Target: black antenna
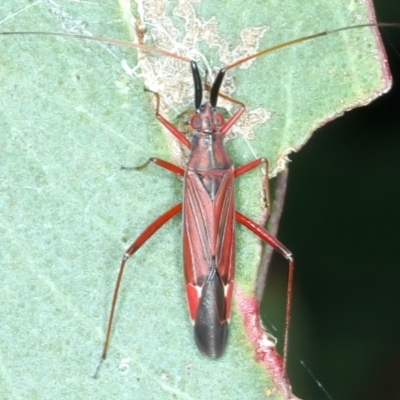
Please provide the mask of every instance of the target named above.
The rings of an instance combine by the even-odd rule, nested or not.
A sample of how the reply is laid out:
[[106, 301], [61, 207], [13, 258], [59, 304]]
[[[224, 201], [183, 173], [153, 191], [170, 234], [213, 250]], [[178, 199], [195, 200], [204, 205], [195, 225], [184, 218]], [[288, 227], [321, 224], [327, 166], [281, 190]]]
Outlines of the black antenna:
[[194, 85], [195, 93], [194, 91], [195, 105], [195, 109], [198, 110], [200, 109], [202, 101], [202, 90], [203, 92], [202, 85], [200, 75], [197, 64], [195, 61], [191, 61], [191, 66], [193, 77]]
[[215, 108], [217, 104], [218, 96], [220, 88], [226, 72], [224, 68], [219, 71], [217, 76], [212, 86], [210, 94], [210, 103], [213, 109], [214, 108]]

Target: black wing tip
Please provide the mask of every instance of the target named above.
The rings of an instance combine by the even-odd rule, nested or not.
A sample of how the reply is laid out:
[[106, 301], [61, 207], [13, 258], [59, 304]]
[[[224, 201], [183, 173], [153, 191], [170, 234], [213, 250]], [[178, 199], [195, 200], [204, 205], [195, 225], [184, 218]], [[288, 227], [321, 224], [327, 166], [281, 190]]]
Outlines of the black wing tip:
[[209, 272], [203, 287], [201, 296], [197, 311], [194, 328], [195, 341], [200, 351], [212, 359], [217, 359], [221, 357], [225, 351], [228, 335], [228, 322], [226, 316], [226, 301], [224, 293], [224, 286], [217, 269], [213, 266]]
[[200, 351], [208, 357], [215, 360], [220, 358], [224, 354], [227, 342], [228, 334], [228, 329], [229, 325], [227, 321], [221, 324], [212, 326], [206, 326], [197, 324], [194, 329], [194, 333], [196, 344]]

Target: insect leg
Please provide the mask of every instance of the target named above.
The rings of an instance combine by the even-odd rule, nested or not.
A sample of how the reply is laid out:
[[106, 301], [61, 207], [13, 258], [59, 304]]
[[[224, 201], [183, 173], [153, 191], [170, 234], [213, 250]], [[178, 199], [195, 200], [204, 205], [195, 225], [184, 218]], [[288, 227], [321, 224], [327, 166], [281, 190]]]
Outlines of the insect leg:
[[[226, 121], [225, 125], [221, 127], [219, 133], [223, 136], [227, 133], [238, 120], [242, 115], [245, 109], [245, 104], [236, 99], [234, 99], [218, 91], [218, 97], [220, 97], [234, 104], [236, 104], [240, 106], [238, 110]], [[211, 91], [210, 97], [214, 94], [212, 92], [215, 85], [215, 82], [212, 88], [211, 88], [207, 85], [206, 84], [206, 89]], [[223, 78], [224, 74], [224, 72], [222, 76]], [[216, 100], [213, 101], [216, 102]], [[215, 92], [214, 95], [215, 97]]]
[[146, 162], [139, 166], [131, 168], [123, 167], [121, 168], [124, 169], [131, 169], [140, 170], [148, 166], [149, 163], [152, 162], [157, 165], [175, 174], [183, 177], [185, 172], [182, 168], [176, 165], [164, 160], [154, 157], [150, 157]]
[[178, 203], [166, 212], [160, 216], [147, 227], [132, 244], [125, 253], [122, 259], [115, 286], [111, 307], [106, 334], [106, 338], [104, 344], [102, 356], [103, 361], [106, 357], [110, 338], [112, 324], [119, 290], [123, 272], [125, 267], [126, 262], [148, 239], [160, 228], [173, 217], [179, 213], [182, 209], [182, 203]]
[[[240, 108], [232, 115], [220, 129], [220, 133], [223, 137], [239, 119], [242, 115], [245, 110], [245, 105], [240, 102], [236, 101], [233, 103], [240, 104]], [[224, 97], [228, 100], [232, 100], [227, 96], [219, 94], [220, 97]]]
[[283, 366], [285, 372], [286, 368], [288, 349], [288, 335], [289, 329], [292, 298], [294, 267], [294, 259], [291, 252], [272, 235], [262, 226], [253, 221], [242, 213], [235, 211], [235, 220], [240, 223], [257, 235], [262, 240], [271, 246], [289, 261], [289, 268], [287, 292], [287, 296], [285, 318], [285, 332], [284, 336], [283, 359]]
[[232, 103], [240, 106], [238, 110], [226, 121], [225, 125], [220, 128], [219, 133], [223, 136], [228, 132], [241, 116], [245, 109], [245, 104], [236, 99], [234, 99], [220, 92], [219, 93], [219, 89], [226, 71], [222, 68], [217, 76], [212, 87], [205, 85], [206, 90], [210, 91], [210, 102], [213, 107], [216, 107], [217, 97], [220, 97]]
[[271, 207], [270, 202], [269, 179], [269, 164], [267, 158], [260, 158], [239, 167], [235, 169], [234, 174], [235, 178], [240, 176], [257, 167], [264, 163], [265, 167], [265, 175], [263, 181], [263, 186], [266, 204], [266, 212], [265, 221], [267, 221], [269, 217]]
[[157, 93], [153, 92], [156, 98], [156, 112], [155, 114], [157, 119], [182, 143], [187, 147], [190, 149], [191, 148], [191, 144], [189, 139], [181, 132], [171, 123], [167, 120], [159, 113], [160, 99], [160, 95]]
[[226, 121], [225, 125], [222, 126], [220, 130], [220, 134], [223, 136], [227, 133], [238, 120], [242, 115], [245, 109], [244, 105], [243, 105]]

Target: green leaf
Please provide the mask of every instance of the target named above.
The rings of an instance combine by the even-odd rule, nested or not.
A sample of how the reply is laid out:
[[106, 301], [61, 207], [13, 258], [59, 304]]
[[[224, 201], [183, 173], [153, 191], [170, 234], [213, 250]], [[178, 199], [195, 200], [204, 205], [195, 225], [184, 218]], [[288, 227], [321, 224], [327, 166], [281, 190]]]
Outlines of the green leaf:
[[[0, 129], [1, 162], [0, 229], [3, 244], [0, 258], [2, 275], [0, 296], [2, 321], [1, 374], [3, 398], [66, 398], [205, 399], [243, 399], [282, 398], [261, 364], [257, 362], [242, 321], [243, 313], [234, 306], [227, 353], [216, 362], [203, 357], [195, 346], [183, 288], [180, 217], [175, 218], [146, 243], [128, 263], [120, 293], [109, 353], [97, 380], [91, 378], [100, 356], [116, 274], [123, 251], [150, 222], [182, 198], [182, 183], [171, 174], [152, 165], [142, 171], [121, 171], [120, 166], [137, 166], [153, 155], [184, 164], [185, 154], [154, 118], [153, 97], [145, 88], [158, 91], [163, 99], [163, 113], [171, 120], [192, 106], [192, 85], [189, 67], [161, 55], [140, 55], [143, 79], [127, 73], [138, 64], [136, 50], [93, 42], [47, 36], [1, 36], [1, 78]], [[368, 28], [332, 35], [286, 48], [256, 59], [248, 68], [230, 70], [222, 91], [245, 103], [248, 111], [226, 145], [237, 166], [262, 156], [269, 158], [271, 171], [277, 171], [287, 154], [301, 147], [314, 129], [355, 105], [365, 104], [387, 89], [389, 78], [380, 65], [374, 39]], [[221, 67], [242, 57], [240, 34], [248, 38], [254, 33], [260, 36], [254, 51], [304, 35], [368, 21], [366, 10], [358, 3], [322, 1], [308, 5], [296, 0], [267, 8], [261, 0], [244, 10], [242, 2], [183, 2], [180, 7], [172, 1], [163, 11], [160, 1], [146, 6], [145, 20], [146, 33], [156, 35], [148, 43], [193, 57], [195, 47], [212, 67]], [[131, 17], [139, 12], [118, 7], [117, 3], [65, 2], [12, 0], [0, 5], [1, 31], [45, 31], [89, 34], [135, 41]], [[236, 280], [239, 289], [251, 300], [254, 291], [261, 251], [257, 238], [238, 226]], [[262, 213], [261, 172], [255, 171], [237, 181], [237, 208], [260, 222]], [[200, 36], [212, 32], [211, 48]], [[267, 123], [250, 125], [257, 115]], [[232, 111], [231, 104], [221, 101], [220, 106]]]

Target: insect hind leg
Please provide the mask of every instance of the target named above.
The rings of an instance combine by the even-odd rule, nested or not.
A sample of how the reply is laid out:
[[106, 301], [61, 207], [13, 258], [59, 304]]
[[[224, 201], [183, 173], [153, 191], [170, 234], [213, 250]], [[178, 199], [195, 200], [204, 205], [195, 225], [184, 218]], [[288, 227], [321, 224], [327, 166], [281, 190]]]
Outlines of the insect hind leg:
[[266, 210], [265, 221], [267, 221], [269, 217], [271, 208], [270, 198], [269, 181], [269, 164], [267, 158], [260, 158], [255, 160], [241, 166], [235, 169], [234, 174], [235, 178], [239, 177], [239, 176], [243, 175], [251, 170], [260, 166], [264, 163], [265, 169], [265, 173], [263, 181], [263, 187], [265, 198], [266, 206]]
[[291, 313], [294, 267], [294, 259], [292, 253], [270, 233], [262, 226], [253, 221], [242, 213], [235, 211], [235, 216], [236, 220], [258, 236], [263, 241], [271, 246], [289, 261], [289, 269], [287, 291], [287, 295], [285, 317], [285, 328], [283, 354], [283, 369], [286, 373], [287, 356], [288, 352], [288, 337]]

